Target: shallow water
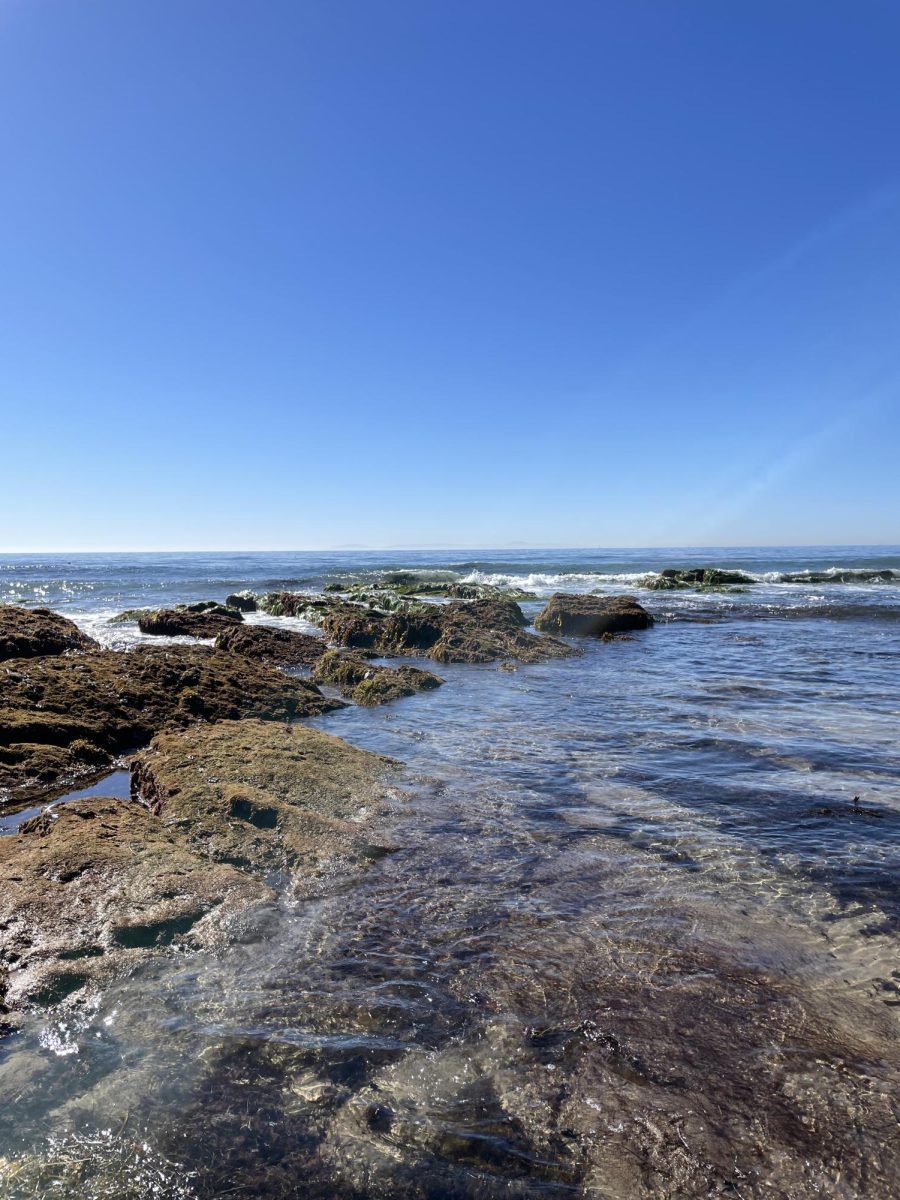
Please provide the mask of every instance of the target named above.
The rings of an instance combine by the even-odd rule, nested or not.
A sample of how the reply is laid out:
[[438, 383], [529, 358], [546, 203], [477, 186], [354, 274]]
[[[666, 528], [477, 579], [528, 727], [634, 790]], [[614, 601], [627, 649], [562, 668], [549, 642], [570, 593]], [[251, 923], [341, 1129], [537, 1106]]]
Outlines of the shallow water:
[[[440, 667], [446, 686], [378, 710], [347, 708], [314, 724], [408, 764], [389, 828], [397, 852], [303, 905], [286, 901], [265, 936], [219, 955], [163, 959], [108, 990], [88, 1013], [40, 1013], [1, 1047], [0, 1176], [9, 1195], [134, 1196], [158, 1196], [511, 1197], [889, 1196], [898, 1190], [898, 1099], [900, 753], [897, 748], [900, 585], [778, 584], [778, 573], [831, 566], [900, 567], [896, 551], [703, 552], [707, 562], [751, 570], [760, 580], [746, 595], [640, 593], [661, 621], [629, 641], [585, 644], [582, 657], [504, 672], [493, 665]], [[422, 568], [415, 556], [353, 562], [346, 556], [149, 561], [130, 574], [120, 561], [0, 572], [30, 590], [25, 599], [62, 607], [96, 634], [114, 609], [163, 600], [221, 598], [227, 590], [293, 578], [321, 582], [386, 566]], [[584, 553], [428, 556], [432, 570], [527, 579], [540, 590], [623, 590], [619, 576], [703, 561], [695, 552], [616, 552], [601, 562]]]

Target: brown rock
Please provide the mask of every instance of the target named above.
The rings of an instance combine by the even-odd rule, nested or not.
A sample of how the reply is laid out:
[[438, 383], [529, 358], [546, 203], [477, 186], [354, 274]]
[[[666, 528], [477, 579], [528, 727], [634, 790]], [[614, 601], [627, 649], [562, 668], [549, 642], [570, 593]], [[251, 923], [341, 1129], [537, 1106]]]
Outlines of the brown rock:
[[373, 706], [441, 686], [443, 680], [430, 672], [406, 665], [395, 668], [373, 665], [357, 655], [331, 650], [320, 657], [313, 671], [313, 677], [316, 681], [337, 685], [346, 697], [363, 706]]
[[266, 906], [274, 895], [266, 885], [232, 867], [193, 853], [179, 833], [137, 804], [104, 798], [77, 801], [25, 823], [17, 834], [0, 838], [0, 975], [7, 973], [6, 1003], [13, 1008], [32, 1003], [54, 1003], [129, 968], [147, 955], [172, 945], [197, 948], [216, 944], [224, 935], [238, 933], [239, 914], [250, 907]]
[[241, 624], [244, 618], [238, 609], [211, 603], [200, 604], [153, 611], [139, 618], [138, 625], [141, 632], [152, 635], [175, 636], [190, 636], [202, 638], [214, 637], [222, 631]]
[[244, 625], [223, 630], [217, 637], [216, 648], [269, 662], [278, 665], [313, 665], [327, 649], [326, 643], [320, 638], [295, 631], [257, 625]]
[[626, 596], [606, 597], [555, 593], [535, 620], [535, 628], [557, 635], [584, 636], [598, 636], [646, 628], [653, 624], [653, 618], [634, 597]]
[[0, 801], [22, 801], [43, 793], [64, 791], [78, 775], [94, 774], [114, 756], [146, 743], [161, 727], [247, 716], [276, 721], [287, 721], [337, 708], [341, 702], [324, 697], [311, 682], [289, 677], [268, 664], [241, 655], [219, 652], [209, 647], [179, 645], [166, 647], [144, 646], [127, 652], [97, 651], [71, 656], [20, 661], [14, 674], [0, 675]]
[[322, 623], [327, 637], [342, 645], [374, 649], [382, 653], [420, 653], [438, 662], [484, 662], [507, 659], [531, 662], [573, 654], [572, 649], [561, 642], [527, 633], [523, 628], [527, 623], [518, 605], [513, 601], [495, 598], [430, 606], [426, 609], [385, 614], [338, 602], [326, 614]]
[[387, 793], [386, 779], [395, 765], [393, 761], [360, 749], [311, 728], [243, 720], [159, 734], [132, 765], [132, 791], [197, 851], [217, 862], [228, 862], [260, 876], [279, 868], [294, 872], [299, 887], [337, 860], [361, 860], [379, 855], [368, 827]]
[[57, 655], [73, 651], [97, 648], [97, 643], [85, 634], [70, 620], [45, 608], [28, 609], [17, 606], [2, 604], [0, 608], [0, 662], [10, 659]]

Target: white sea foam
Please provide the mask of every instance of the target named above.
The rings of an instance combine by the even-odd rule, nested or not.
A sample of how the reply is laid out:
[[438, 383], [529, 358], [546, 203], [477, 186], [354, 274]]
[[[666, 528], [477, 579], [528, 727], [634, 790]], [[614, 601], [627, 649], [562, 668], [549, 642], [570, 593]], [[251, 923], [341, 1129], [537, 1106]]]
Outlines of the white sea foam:
[[628, 573], [610, 574], [597, 572], [579, 573], [531, 573], [522, 575], [510, 573], [494, 573], [474, 570], [462, 578], [462, 582], [477, 583], [499, 587], [513, 587], [536, 592], [540, 595], [549, 595], [556, 591], [587, 592], [603, 587], [635, 586], [647, 575], [647, 571]]
[[261, 612], [244, 613], [245, 624], [271, 626], [308, 634], [316, 634], [320, 632], [317, 626], [311, 622], [300, 617], [282, 616], [275, 616]]
[[98, 642], [103, 648], [121, 650], [130, 649], [138, 645], [212, 645], [215, 639], [203, 639], [187, 636], [171, 637], [145, 634], [140, 631], [137, 622], [112, 622], [111, 618], [115, 617], [121, 610], [110, 608], [84, 613], [69, 613], [70, 618], [89, 636]]

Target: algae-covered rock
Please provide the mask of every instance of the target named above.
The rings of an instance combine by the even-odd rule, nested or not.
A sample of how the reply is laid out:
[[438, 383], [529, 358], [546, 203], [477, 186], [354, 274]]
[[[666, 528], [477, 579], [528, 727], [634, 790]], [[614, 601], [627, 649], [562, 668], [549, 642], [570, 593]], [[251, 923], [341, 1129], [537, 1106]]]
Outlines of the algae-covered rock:
[[523, 628], [527, 622], [517, 604], [504, 598], [428, 606], [411, 612], [382, 613], [364, 610], [349, 604], [334, 608], [325, 615], [322, 624], [327, 637], [341, 645], [375, 650], [381, 653], [418, 653], [440, 662], [465, 662], [474, 663], [508, 659], [530, 662], [569, 655], [574, 652], [563, 643], [526, 633]]
[[317, 661], [327, 649], [326, 643], [321, 638], [299, 632], [266, 626], [244, 624], [226, 629], [218, 634], [215, 645], [217, 649], [241, 654], [282, 666], [311, 665]]
[[333, 600], [320, 596], [299, 592], [278, 591], [268, 593], [257, 598], [257, 610], [276, 616], [297, 617], [314, 622], [318, 622]]
[[9, 659], [59, 655], [69, 652], [97, 648], [97, 643], [83, 632], [70, 620], [45, 608], [29, 609], [12, 605], [0, 604], [0, 663]]
[[6, 1003], [13, 1008], [29, 1004], [56, 1002], [127, 969], [141, 959], [168, 946], [211, 947], [223, 939], [248, 907], [267, 904], [274, 896], [265, 883], [192, 851], [179, 833], [138, 804], [100, 797], [77, 801], [26, 822], [15, 835], [0, 838], [0, 962], [7, 970]]
[[316, 681], [336, 685], [346, 697], [363, 706], [373, 706], [441, 686], [443, 680], [428, 671], [405, 665], [394, 668], [374, 665], [355, 654], [331, 650], [321, 656], [315, 666], [312, 676]]
[[226, 598], [225, 603], [227, 607], [235, 608], [243, 612], [253, 612], [257, 611], [257, 596], [252, 590], [246, 589], [241, 591], [229, 594]]
[[653, 624], [653, 618], [639, 603], [635, 598], [629, 596], [601, 597], [590, 595], [555, 593], [535, 620], [535, 628], [558, 635], [585, 636], [600, 636], [647, 628]]
[[275, 868], [291, 871], [300, 890], [335, 861], [357, 862], [379, 856], [385, 849], [372, 844], [371, 825], [387, 796], [389, 778], [397, 764], [311, 728], [245, 720], [162, 733], [132, 763], [132, 791], [196, 850], [216, 862], [228, 862], [263, 878]]
[[213, 603], [202, 602], [196, 605], [177, 606], [172, 609], [161, 609], [153, 611], [139, 618], [138, 625], [142, 633], [153, 635], [172, 636], [190, 636], [202, 638], [214, 637], [225, 628], [240, 625], [243, 621], [242, 613], [237, 609]]
[[134, 609], [128, 609], [108, 618], [108, 624], [123, 624], [138, 623], [141, 618], [148, 617], [159, 610], [152, 608], [138, 608]]
[[77, 777], [96, 772], [113, 757], [145, 743], [163, 726], [250, 716], [282, 722], [339, 708], [341, 702], [327, 698], [310, 682], [289, 677], [269, 664], [242, 655], [215, 651], [209, 647], [179, 645], [162, 647], [142, 646], [128, 652], [94, 651], [72, 656], [19, 661], [15, 672], [0, 676], [0, 802], [24, 800], [39, 794], [63, 790]]
[[743, 572], [704, 567], [697, 568], [667, 568], [658, 573], [646, 576], [639, 582], [639, 586], [651, 590], [678, 590], [690, 588], [699, 591], [733, 591], [740, 590], [742, 585], [752, 584], [754, 580]]
[[377, 606], [389, 609], [399, 607], [399, 602], [414, 597], [460, 599], [504, 599], [516, 601], [532, 601], [538, 599], [537, 594], [522, 589], [475, 582], [441, 581], [418, 577], [404, 573], [398, 573], [380, 578], [377, 582], [356, 582], [345, 584], [330, 584], [325, 588], [325, 592], [340, 592], [357, 601], [364, 600]]

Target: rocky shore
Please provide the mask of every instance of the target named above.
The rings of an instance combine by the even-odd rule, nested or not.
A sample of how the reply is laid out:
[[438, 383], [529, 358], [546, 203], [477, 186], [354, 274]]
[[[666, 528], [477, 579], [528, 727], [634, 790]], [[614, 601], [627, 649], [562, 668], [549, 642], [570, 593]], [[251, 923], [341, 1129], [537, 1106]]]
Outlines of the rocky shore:
[[[558, 592], [541, 606], [522, 592], [400, 573], [303, 593], [300, 572], [266, 575], [259, 593], [233, 592], [239, 571], [220, 579], [221, 600], [176, 604], [206, 591], [167, 589], [165, 608], [92, 611], [89, 636], [52, 611], [0, 606], [0, 814], [19, 830], [0, 838], [0, 1026], [3, 1032], [0, 1195], [30, 1197], [341, 1197], [693, 1197], [889, 1196], [897, 1178], [896, 909], [889, 852], [896, 821], [887, 791], [893, 760], [850, 728], [847, 754], [811, 726], [820, 710], [796, 676], [798, 654], [814, 648], [828, 662], [820, 711], [833, 720], [865, 686], [888, 748], [893, 694], [859, 663], [828, 631], [763, 628], [747, 597], [693, 595], [746, 587], [714, 568], [688, 566], [647, 577], [648, 609], [634, 597]], [[121, 605], [161, 591], [116, 587]], [[857, 789], [859, 747], [866, 743], [868, 771]], [[70, 789], [89, 783], [97, 793], [70, 799]]]
[[[378, 835], [378, 823], [397, 765], [297, 723], [352, 703], [370, 707], [441, 687], [441, 677], [416, 665], [373, 663], [374, 656], [414, 655], [442, 663], [538, 662], [579, 652], [569, 642], [529, 632], [519, 603], [493, 589], [439, 589], [441, 604], [416, 599], [409, 579], [397, 583], [321, 596], [285, 592], [122, 613], [115, 621], [136, 623], [143, 634], [168, 639], [121, 651], [104, 649], [69, 620], [48, 610], [0, 605], [0, 803], [9, 810], [53, 801], [74, 787], [103, 777], [117, 762], [129, 761], [132, 799], [125, 801], [100, 795], [46, 808], [0, 842], [0, 983], [6, 1023], [30, 1004], [79, 1003], [97, 986], [152, 954], [217, 946], [258, 929], [280, 893], [314, 895], [322, 880], [390, 852]], [[548, 613], [585, 611], [578, 598], [556, 596], [535, 626], [565, 633], [596, 632], [578, 620], [552, 620]], [[242, 614], [303, 615], [321, 628], [321, 637], [274, 625], [249, 625]], [[646, 628], [651, 619], [634, 600], [617, 607], [617, 628]], [[210, 646], [168, 638], [216, 639]]]

